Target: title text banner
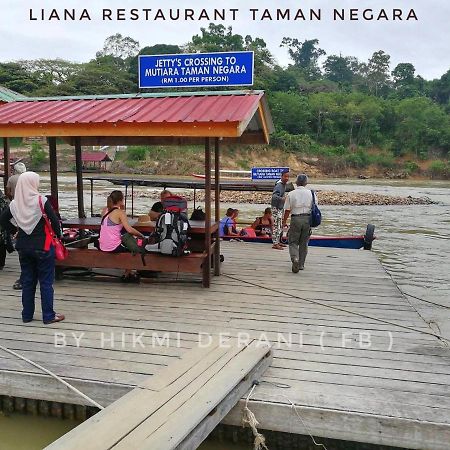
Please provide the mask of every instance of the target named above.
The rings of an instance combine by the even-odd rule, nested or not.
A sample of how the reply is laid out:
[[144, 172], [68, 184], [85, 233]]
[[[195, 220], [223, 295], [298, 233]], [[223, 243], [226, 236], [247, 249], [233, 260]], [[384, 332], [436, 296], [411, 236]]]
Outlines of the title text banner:
[[184, 54], [162, 55], [139, 55], [139, 88], [199, 87], [228, 86], [251, 86], [253, 82], [254, 56], [253, 52], [223, 52], [219, 53]]

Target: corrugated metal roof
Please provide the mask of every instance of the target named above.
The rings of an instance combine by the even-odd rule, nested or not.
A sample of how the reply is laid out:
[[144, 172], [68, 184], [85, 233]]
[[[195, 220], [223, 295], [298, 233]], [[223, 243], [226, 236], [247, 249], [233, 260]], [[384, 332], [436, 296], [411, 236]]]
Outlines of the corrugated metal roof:
[[176, 95], [157, 95], [126, 98], [84, 99], [68, 99], [63, 97], [55, 100], [27, 101], [19, 101], [5, 104], [0, 107], [0, 124], [6, 125], [13, 124], [78, 124], [101, 123], [205, 123], [242, 122], [248, 120], [255, 112], [263, 95], [261, 91], [239, 92], [228, 91], [221, 93], [198, 93], [189, 95], [185, 93]]
[[201, 91], [189, 92], [185, 91], [181, 92], [162, 92], [144, 93], [114, 94], [88, 95], [66, 96], [33, 97], [25, 97], [23, 96], [16, 101], [29, 101], [68, 100], [107, 99], [119, 99], [142, 98], [180, 97], [204, 96], [231, 95], [264, 94], [264, 91], [260, 90], [231, 90], [227, 91]]
[[7, 102], [16, 101], [21, 99], [25, 99], [27, 98], [23, 95], [2, 86], [0, 86], [0, 102]]
[[112, 161], [108, 154], [104, 152], [83, 152], [82, 155], [82, 161], [85, 162], [104, 162], [104, 161], [108, 162]]

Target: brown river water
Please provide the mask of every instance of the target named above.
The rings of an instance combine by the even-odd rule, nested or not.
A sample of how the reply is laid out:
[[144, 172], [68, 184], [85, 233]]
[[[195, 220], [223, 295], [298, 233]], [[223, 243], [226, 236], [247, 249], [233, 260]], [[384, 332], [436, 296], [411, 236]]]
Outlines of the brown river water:
[[[353, 192], [366, 192], [397, 196], [428, 197], [438, 203], [434, 205], [394, 206], [322, 206], [323, 222], [317, 232], [324, 235], [341, 234], [363, 234], [368, 223], [375, 224], [377, 239], [374, 243], [373, 249], [402, 291], [428, 301], [450, 306], [450, 182], [426, 181], [421, 182], [374, 180], [328, 180], [320, 181], [314, 180], [310, 187], [317, 189]], [[76, 422], [16, 415], [6, 417], [0, 416], [0, 450], [38, 450], [75, 426]], [[429, 303], [412, 298], [408, 299], [426, 321], [430, 322], [434, 329], [450, 339], [450, 309], [428, 307]], [[62, 174], [59, 179], [60, 187], [60, 202], [62, 215], [68, 217], [76, 211], [75, 176]], [[94, 192], [94, 210], [98, 213], [105, 205], [107, 192], [117, 188], [106, 182], [96, 182]], [[249, 445], [208, 442], [200, 446], [201, 450], [250, 450]], [[264, 205], [234, 205], [222, 204], [223, 209], [233, 205], [241, 210], [241, 219], [253, 219], [264, 209]], [[146, 198], [138, 198], [134, 204], [138, 213], [147, 212], [154, 200]], [[89, 184], [85, 184], [85, 200], [86, 212], [90, 207]], [[41, 185], [43, 193], [49, 190], [49, 179], [44, 174]], [[136, 190], [153, 191], [153, 188], [137, 188]]]

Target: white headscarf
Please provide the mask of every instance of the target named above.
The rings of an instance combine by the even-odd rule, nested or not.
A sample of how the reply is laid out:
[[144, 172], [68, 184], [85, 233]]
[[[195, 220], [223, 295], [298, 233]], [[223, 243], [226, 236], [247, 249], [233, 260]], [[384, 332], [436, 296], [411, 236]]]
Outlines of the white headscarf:
[[16, 225], [27, 234], [31, 234], [42, 217], [42, 212], [39, 203], [39, 197], [42, 197], [42, 205], [44, 206], [47, 197], [40, 196], [38, 191], [40, 180], [40, 178], [38, 174], [34, 172], [24, 172], [18, 179], [15, 191], [14, 199], [10, 204], [10, 210]]

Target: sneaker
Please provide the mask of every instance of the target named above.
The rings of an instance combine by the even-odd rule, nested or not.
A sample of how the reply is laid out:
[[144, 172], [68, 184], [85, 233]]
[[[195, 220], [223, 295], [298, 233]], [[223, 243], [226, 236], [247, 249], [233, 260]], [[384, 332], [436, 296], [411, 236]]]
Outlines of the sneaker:
[[49, 321], [44, 321], [44, 324], [47, 325], [59, 322], [64, 320], [65, 318], [66, 317], [62, 314], [56, 313], [54, 319]]
[[300, 265], [299, 270], [304, 270], [304, 265]]
[[22, 284], [20, 280], [20, 279], [18, 280], [14, 283], [13, 288], [15, 290], [22, 290]]
[[300, 265], [299, 261], [293, 261], [292, 264], [292, 272], [294, 273], [298, 273], [300, 269]]

